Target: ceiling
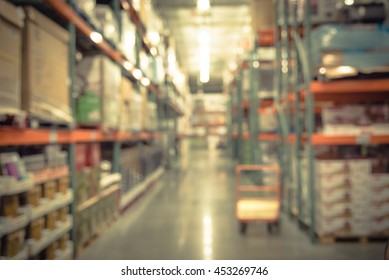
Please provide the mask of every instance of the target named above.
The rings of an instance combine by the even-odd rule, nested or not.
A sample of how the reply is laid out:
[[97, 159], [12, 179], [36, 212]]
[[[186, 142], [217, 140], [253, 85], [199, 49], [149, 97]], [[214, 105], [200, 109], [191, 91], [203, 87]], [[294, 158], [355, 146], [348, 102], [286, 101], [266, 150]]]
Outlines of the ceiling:
[[[153, 3], [155, 9], [160, 15], [170, 30], [175, 42], [178, 62], [183, 71], [188, 75], [189, 86], [192, 93], [196, 93], [200, 90], [206, 93], [218, 93], [223, 92], [223, 76], [228, 68], [230, 63], [235, 60], [238, 53], [242, 51], [242, 45], [247, 44], [251, 34], [251, 19], [249, 6], [250, 0], [210, 0], [211, 8], [209, 13], [205, 14], [199, 13], [196, 8], [196, 0], [154, 0]], [[206, 33], [209, 39], [210, 53], [209, 61], [210, 69], [210, 80], [206, 83], [199, 83], [200, 61], [200, 48], [201, 42], [199, 37]]]

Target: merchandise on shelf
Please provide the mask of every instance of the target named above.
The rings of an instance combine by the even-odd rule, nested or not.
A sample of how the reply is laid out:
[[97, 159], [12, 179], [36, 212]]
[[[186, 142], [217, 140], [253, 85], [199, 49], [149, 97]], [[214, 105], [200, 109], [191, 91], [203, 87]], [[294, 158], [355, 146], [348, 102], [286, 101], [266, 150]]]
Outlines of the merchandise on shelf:
[[109, 5], [97, 4], [94, 9], [95, 17], [96, 21], [95, 22], [97, 29], [102, 31], [104, 37], [111, 41], [116, 45], [119, 43], [119, 35], [118, 24], [115, 17], [113, 10], [111, 9]]
[[386, 0], [357, 0], [353, 1], [353, 5], [349, 5], [343, 1], [338, 0], [337, 7], [339, 16], [343, 22], [351, 23], [355, 22], [362, 23], [368, 23], [377, 22], [381, 23], [388, 17], [387, 2]]
[[143, 101], [142, 97], [138, 92], [134, 91], [134, 94], [132, 99], [130, 103], [129, 117], [130, 121], [129, 122], [129, 126], [131, 131], [137, 132], [142, 130], [142, 123], [140, 120], [142, 119], [143, 105]]
[[377, 135], [389, 135], [389, 107], [386, 105], [343, 105], [339, 106], [324, 107], [321, 114], [324, 134], [333, 135], [359, 135], [365, 133]]
[[[99, 115], [101, 118], [101, 128], [104, 130], [117, 129], [119, 125], [120, 110], [117, 109], [120, 103], [121, 72], [118, 66], [108, 58], [102, 55], [96, 55], [94, 56], [87, 56], [83, 58], [77, 66], [78, 86], [81, 96], [86, 93], [91, 101], [92, 102], [79, 104], [79, 108], [85, 110], [84, 114], [89, 114], [82, 119], [89, 122], [85, 124], [98, 124]], [[96, 102], [99, 97], [100, 102]], [[81, 107], [81, 106], [86, 106], [89, 108]]]
[[[317, 151], [317, 158], [314, 163], [316, 171], [315, 177], [316, 195], [316, 219], [317, 223], [316, 232], [320, 235], [349, 236], [367, 236], [382, 235], [387, 233], [389, 229], [389, 173], [375, 173], [375, 171], [387, 171], [387, 163], [383, 163], [378, 158], [374, 158], [374, 151], [369, 151], [369, 158], [364, 158], [358, 155], [358, 149], [355, 147], [350, 148], [345, 147], [336, 149], [324, 148], [321, 152]], [[308, 203], [307, 188], [305, 179], [303, 182], [304, 201], [304, 213], [308, 214], [310, 203]], [[303, 178], [306, 178], [306, 160], [303, 163]]]
[[22, 69], [22, 108], [36, 118], [51, 122], [69, 123], [73, 123], [73, 119], [69, 105], [68, 78], [68, 32], [32, 7], [26, 7], [25, 12], [26, 16], [25, 20], [24, 37], [27, 41], [23, 42]]
[[22, 49], [22, 37], [23, 19], [24, 15], [22, 11], [6, 1], [2, 0], [0, 2], [0, 42], [2, 42], [0, 46], [0, 53], [2, 54], [0, 57], [0, 80], [2, 81], [0, 84], [0, 113], [11, 113], [21, 111], [21, 71]]
[[76, 9], [81, 10], [81, 12], [85, 14], [88, 18], [90, 22], [90, 23], [95, 24], [96, 22], [95, 14], [96, 2], [95, 0], [72, 0], [72, 2], [76, 5]]
[[260, 111], [262, 112], [258, 115], [259, 131], [267, 133], [271, 132], [275, 133], [277, 131], [278, 125], [277, 115], [274, 111], [273, 108], [266, 108]]
[[384, 72], [388, 72], [389, 57], [387, 49], [389, 45], [389, 30], [387, 26], [374, 24], [366, 25], [354, 24], [352, 25], [323, 25], [314, 30], [311, 34], [313, 59], [315, 71], [329, 78], [338, 78], [354, 76], [358, 75], [359, 73], [368, 74]]
[[11, 177], [15, 178], [20, 181], [26, 179], [28, 175], [24, 164], [17, 153], [3, 153], [1, 154], [0, 155], [0, 166], [1, 164], [0, 176], [4, 176]]
[[121, 51], [128, 60], [133, 63], [136, 61], [136, 30], [135, 26], [130, 19], [129, 15], [127, 11], [121, 11], [122, 32], [121, 36], [120, 49]]
[[133, 95], [134, 95], [132, 86], [131, 82], [127, 79], [126, 78], [122, 78], [121, 83], [121, 94], [120, 115], [120, 122], [119, 127], [120, 131], [123, 131], [127, 132], [131, 131], [131, 121], [130, 116], [131, 104], [133, 101]]
[[298, 0], [298, 21], [301, 22], [303, 21], [304, 7], [304, 3], [308, 1], [311, 3], [310, 8], [310, 12], [311, 22], [314, 24], [326, 23], [330, 22], [334, 22], [338, 20], [336, 5], [338, 0]]
[[23, 249], [25, 245], [25, 238], [26, 232], [23, 228], [23, 230], [19, 230], [9, 234], [1, 238], [1, 243], [2, 243], [0, 247], [1, 249], [1, 257], [10, 258], [14, 257], [23, 250]]
[[149, 131], [153, 131], [157, 130], [158, 126], [157, 106], [156, 102], [152, 102], [151, 101], [147, 102], [147, 112], [145, 118], [145, 130]]

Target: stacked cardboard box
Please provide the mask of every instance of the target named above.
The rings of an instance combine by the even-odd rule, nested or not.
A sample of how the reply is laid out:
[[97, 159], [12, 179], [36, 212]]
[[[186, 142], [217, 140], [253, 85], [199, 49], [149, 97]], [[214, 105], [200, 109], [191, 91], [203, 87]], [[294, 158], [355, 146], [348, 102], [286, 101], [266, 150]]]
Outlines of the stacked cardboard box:
[[389, 107], [386, 105], [341, 105], [339, 106], [327, 106], [323, 108], [322, 113], [323, 133], [330, 135], [357, 135], [366, 133], [378, 135], [389, 135]]
[[23, 70], [22, 89], [22, 108], [33, 116], [48, 121], [66, 123], [73, 123], [73, 118], [71, 112], [69, 99], [68, 68], [68, 32], [39, 12], [33, 8], [29, 7], [24, 9], [26, 14], [25, 23], [25, 27], [23, 33], [23, 53], [22, 66]]
[[[315, 185], [316, 187], [316, 213], [317, 227], [316, 229], [319, 234], [327, 234], [343, 236], [367, 236], [377, 234], [384, 234], [388, 232], [389, 228], [389, 173], [384, 173], [378, 174], [372, 172], [373, 159], [317, 159], [315, 163], [316, 169]], [[306, 209], [310, 206], [307, 202], [303, 213], [308, 214], [309, 209]]]
[[0, 43], [0, 68], [0, 113], [9, 113], [21, 111], [21, 71], [22, 49], [22, 39], [23, 17], [23, 13], [14, 6], [3, 0], [0, 0]]

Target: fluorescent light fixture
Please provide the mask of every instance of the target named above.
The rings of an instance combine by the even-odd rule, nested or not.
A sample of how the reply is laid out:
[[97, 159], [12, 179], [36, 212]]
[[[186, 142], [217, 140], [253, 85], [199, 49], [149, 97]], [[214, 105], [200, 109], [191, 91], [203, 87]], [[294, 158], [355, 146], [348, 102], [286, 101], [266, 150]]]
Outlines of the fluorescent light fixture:
[[129, 71], [131, 70], [132, 66], [132, 65], [129, 61], [125, 61], [123, 64], [124, 68]]
[[209, 71], [200, 71], [200, 81], [201, 83], [205, 83], [209, 82], [210, 78]]
[[210, 4], [209, 0], [197, 0], [197, 10], [201, 12], [205, 12], [210, 10]]
[[132, 73], [135, 78], [135, 79], [139, 80], [141, 79], [143, 75], [142, 76], [142, 71], [139, 69], [134, 69], [132, 72]]
[[90, 33], [90, 39], [97, 44], [99, 44], [103, 42], [103, 38], [101, 34], [95, 31], [94, 31]]
[[345, 5], [350, 6], [354, 4], [354, 0], [346, 0], [344, 1]]
[[157, 45], [160, 41], [160, 37], [159, 33], [155, 31], [152, 31], [148, 33], [148, 37], [150, 41], [153, 45]]
[[141, 84], [146, 87], [150, 85], [150, 80], [148, 78], [144, 77], [141, 79]]

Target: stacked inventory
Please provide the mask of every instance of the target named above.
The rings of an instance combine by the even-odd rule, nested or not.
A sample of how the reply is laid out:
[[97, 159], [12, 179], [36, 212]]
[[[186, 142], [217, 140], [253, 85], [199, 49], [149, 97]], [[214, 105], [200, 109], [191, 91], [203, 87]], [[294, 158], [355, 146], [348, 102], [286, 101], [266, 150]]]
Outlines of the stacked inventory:
[[[58, 146], [47, 146], [44, 153], [26, 156], [20, 159], [17, 153], [1, 154], [2, 168], [2, 216], [0, 226], [2, 230], [2, 235], [6, 235], [3, 240], [6, 248], [2, 255], [9, 258], [55, 259], [65, 259], [72, 258], [73, 246], [69, 238], [69, 233], [73, 226], [73, 220], [69, 211], [69, 206], [73, 200], [73, 194], [69, 187], [69, 175], [67, 163], [67, 155]], [[14, 242], [8, 239], [19, 236]], [[21, 250], [24, 243], [26, 251]]]
[[76, 191], [77, 218], [76, 222], [77, 234], [77, 249], [79, 253], [86, 244], [108, 224], [112, 221], [117, 214], [118, 210], [118, 194], [121, 177], [120, 174], [110, 174], [110, 168], [109, 164], [101, 162], [100, 148], [100, 144], [76, 144]]
[[[384, 237], [388, 235], [388, 225], [387, 217], [389, 208], [387, 191], [388, 168], [384, 158], [388, 151], [389, 119], [387, 103], [388, 80], [386, 79], [388, 70], [387, 50], [388, 42], [385, 4], [381, 1], [356, 1], [351, 4], [343, 1], [288, 1], [287, 5], [277, 3], [278, 21], [284, 23], [281, 35], [290, 33], [292, 46], [291, 57], [281, 62], [290, 68], [283, 71], [285, 75], [292, 71], [293, 76], [287, 76], [289, 83], [293, 77], [294, 121], [293, 128], [296, 134], [296, 141], [292, 164], [294, 186], [293, 191], [293, 202], [289, 210], [298, 217], [299, 222], [308, 225], [312, 239], [328, 236], [334, 239], [341, 237]], [[281, 40], [281, 49], [287, 49], [290, 42]], [[286, 96], [284, 102], [290, 102], [292, 96]], [[289, 85], [280, 84], [281, 89], [287, 89]]]

